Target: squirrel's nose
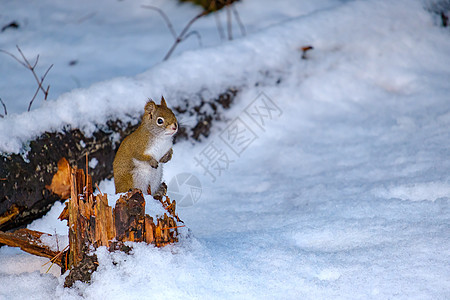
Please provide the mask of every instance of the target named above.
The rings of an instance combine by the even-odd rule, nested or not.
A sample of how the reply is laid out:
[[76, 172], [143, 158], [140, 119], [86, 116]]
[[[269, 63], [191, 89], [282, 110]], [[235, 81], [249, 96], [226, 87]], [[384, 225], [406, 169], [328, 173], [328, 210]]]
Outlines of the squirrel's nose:
[[175, 123], [172, 127], [173, 130], [176, 130], [177, 128], [177, 124]]

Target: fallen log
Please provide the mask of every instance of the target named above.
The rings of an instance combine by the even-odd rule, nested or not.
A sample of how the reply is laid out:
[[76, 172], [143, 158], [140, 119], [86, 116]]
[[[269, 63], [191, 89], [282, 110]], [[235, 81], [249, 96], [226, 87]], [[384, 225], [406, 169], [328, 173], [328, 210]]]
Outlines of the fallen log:
[[[0, 153], [0, 230], [7, 231], [23, 227], [46, 214], [55, 202], [64, 200], [65, 198], [50, 188], [52, 180], [58, 169], [58, 163], [64, 156], [70, 164], [84, 169], [86, 153], [96, 166], [90, 170], [94, 182], [112, 178], [112, 167], [115, 153], [123, 139], [137, 128], [138, 115], [134, 122], [125, 123], [120, 120], [110, 120], [104, 124], [98, 124], [96, 129], [89, 137], [79, 129], [67, 127], [58, 131], [45, 133], [23, 146], [28, 150], [23, 154], [5, 153]], [[189, 139], [198, 140], [209, 135], [210, 129], [213, 122], [220, 118], [220, 110], [229, 108], [238, 92], [236, 89], [231, 88], [211, 99], [205, 99], [199, 94], [196, 102], [186, 99], [178, 101], [181, 105], [173, 108], [179, 118], [195, 118], [194, 123], [181, 125], [174, 142], [180, 139]]]

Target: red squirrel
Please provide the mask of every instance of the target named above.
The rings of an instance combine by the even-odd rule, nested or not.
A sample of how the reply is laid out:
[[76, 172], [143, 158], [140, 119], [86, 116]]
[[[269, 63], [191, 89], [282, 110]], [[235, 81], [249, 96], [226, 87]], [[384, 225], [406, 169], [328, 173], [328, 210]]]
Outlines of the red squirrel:
[[151, 100], [146, 103], [145, 110], [140, 126], [132, 133], [123, 140], [116, 154], [113, 164], [113, 168], [115, 188], [116, 193], [126, 192], [133, 188], [138, 188], [144, 192], [152, 195], [161, 194], [165, 194], [167, 188], [165, 184], [161, 184], [163, 169], [163, 164], [169, 161], [172, 157], [173, 152], [172, 148], [174, 135], [178, 130], [178, 125], [177, 120], [172, 110], [168, 108], [163, 96], [160, 105], [156, 105], [155, 102]]

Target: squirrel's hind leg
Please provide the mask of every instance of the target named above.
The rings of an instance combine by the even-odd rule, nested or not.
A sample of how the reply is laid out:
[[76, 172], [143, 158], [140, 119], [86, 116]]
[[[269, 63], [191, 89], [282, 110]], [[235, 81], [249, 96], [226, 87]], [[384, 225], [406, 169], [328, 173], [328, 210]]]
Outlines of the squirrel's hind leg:
[[133, 179], [131, 174], [129, 173], [124, 174], [126, 175], [114, 177], [115, 186], [115, 190], [116, 194], [119, 193], [123, 193], [128, 191], [133, 188]]

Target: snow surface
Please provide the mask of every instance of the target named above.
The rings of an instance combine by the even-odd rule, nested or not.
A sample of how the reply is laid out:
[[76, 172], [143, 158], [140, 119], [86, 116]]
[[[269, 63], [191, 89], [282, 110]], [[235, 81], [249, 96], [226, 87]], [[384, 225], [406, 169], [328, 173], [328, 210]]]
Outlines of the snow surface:
[[[94, 124], [103, 124], [110, 116], [116, 116], [126, 121], [139, 113], [147, 98], [160, 99], [162, 93], [172, 107], [183, 97], [190, 97], [202, 90], [214, 96], [232, 86], [240, 86], [247, 83], [246, 77], [251, 74], [250, 82], [264, 68], [272, 67], [285, 53], [271, 53], [272, 58], [266, 57], [269, 53], [260, 48], [263, 44], [272, 48], [270, 44], [277, 41], [262, 34], [247, 41], [238, 41], [239, 46], [230, 45], [215, 51], [187, 52], [184, 57], [159, 64], [174, 41], [160, 15], [140, 6], [151, 5], [161, 8], [173, 22], [178, 34], [190, 19], [202, 11], [199, 7], [189, 4], [180, 4], [176, 1], [156, 0], [143, 3], [104, 0], [94, 1], [85, 0], [70, 4], [46, 0], [37, 2], [27, 1], [28, 8], [24, 10], [24, 1], [3, 1], [1, 6], [11, 13], [7, 15], [0, 14], [0, 21], [6, 23], [16, 20], [22, 25], [20, 30], [5, 30], [0, 37], [0, 49], [19, 56], [16, 45], [18, 44], [30, 61], [40, 54], [37, 72], [40, 77], [50, 65], [54, 64], [45, 82], [51, 85], [49, 100], [58, 97], [55, 104], [52, 100], [42, 101], [41, 94], [36, 100], [31, 115], [25, 111], [37, 85], [31, 73], [9, 56], [0, 53], [0, 68], [11, 72], [1, 74], [0, 87], [0, 96], [6, 104], [10, 118], [0, 119], [0, 152], [19, 152], [23, 144], [47, 130], [59, 130], [63, 124], [81, 128], [87, 133], [94, 130]], [[247, 1], [236, 4], [242, 18], [246, 23], [247, 31], [251, 33], [276, 22], [334, 5], [340, 1], [322, 0], [301, 4], [296, 1], [287, 1], [281, 5], [260, 5], [261, 1]], [[220, 44], [215, 17], [211, 15], [197, 21], [191, 28], [202, 35], [203, 46]], [[175, 55], [180, 51], [199, 48], [198, 44], [193, 37], [178, 45]], [[235, 38], [241, 36], [237, 23], [233, 21]], [[219, 17], [225, 25], [225, 12], [220, 12]], [[102, 82], [98, 81], [121, 76], [135, 76], [118, 78]], [[76, 65], [70, 66], [70, 61], [77, 61]], [[234, 68], [243, 69], [238, 73], [234, 72]], [[287, 34], [295, 28], [286, 28]], [[284, 44], [282, 36], [279, 43]]]
[[[171, 106], [182, 105], [179, 101], [192, 97], [202, 90], [205, 97], [217, 95], [230, 87], [252, 85], [263, 77], [260, 72], [284, 67], [289, 61], [287, 57], [296, 51], [302, 40], [295, 38], [299, 28], [299, 22], [291, 22], [269, 30], [272, 34], [260, 33], [243, 40], [237, 40], [214, 50], [206, 49], [202, 51], [188, 52], [163, 64], [158, 64], [146, 72], [133, 77], [122, 77], [98, 83], [88, 88], [71, 91], [60, 96], [56, 102], [51, 101], [41, 102], [41, 106], [28, 113], [12, 114], [11, 118], [0, 119], [0, 150], [4, 152], [19, 152], [24, 143], [46, 131], [59, 130], [65, 125], [70, 125], [81, 129], [88, 134], [94, 130], [96, 124], [103, 124], [113, 116], [127, 121], [139, 115], [148, 97], [158, 100], [163, 94]], [[4, 62], [11, 70], [18, 63], [4, 55]], [[121, 53], [115, 60], [120, 62], [122, 57], [133, 56], [133, 53], [125, 55]], [[316, 8], [328, 5], [329, 1], [319, 1]], [[13, 83], [9, 83], [7, 87], [1, 88], [2, 93], [7, 93]], [[25, 90], [18, 86], [19, 93], [10, 98], [15, 99]], [[107, 40], [111, 43], [104, 42], [106, 47], [113, 47], [114, 40]], [[136, 64], [141, 64], [147, 60], [141, 56]], [[147, 17], [147, 12], [138, 6], [138, 10]], [[10, 52], [15, 52], [11, 43], [11, 48], [4, 49]], [[158, 54], [164, 53], [165, 49], [160, 47]], [[92, 57], [92, 64], [97, 65], [97, 60]], [[293, 1], [292, 7], [300, 6]], [[147, 30], [144, 23], [141, 30]], [[282, 11], [285, 6], [281, 6], [278, 11]], [[28, 106], [28, 101], [23, 100], [24, 104]], [[32, 95], [34, 86], [32, 86], [30, 93]], [[298, 12], [301, 16], [303, 8]], [[183, 26], [185, 22], [178, 20]], [[21, 82], [17, 79], [11, 82]], [[120, 71], [121, 75], [128, 74]], [[253, 6], [259, 6], [256, 2]], [[98, 79], [104, 78], [99, 75]], [[26, 48], [22, 49], [26, 53]]]
[[[166, 183], [179, 173], [191, 173], [201, 181], [201, 198], [194, 205], [178, 207], [178, 213], [189, 229], [178, 244], [159, 249], [143, 244], [134, 245], [133, 254], [107, 253], [103, 248], [97, 251], [100, 265], [90, 285], [80, 283], [70, 289], [63, 289], [64, 277], [57, 277], [57, 270], [50, 274], [41, 274], [44, 260], [7, 247], [0, 248], [0, 298], [9, 299], [95, 299], [159, 299], [446, 299], [450, 299], [450, 83], [450, 31], [437, 26], [431, 14], [424, 9], [424, 1], [347, 1], [325, 2], [305, 1], [310, 10], [305, 14], [292, 8], [290, 19], [235, 41], [204, 49], [187, 51], [132, 78], [117, 78], [65, 94], [28, 114], [17, 114], [0, 123], [0, 147], [5, 151], [18, 151], [21, 143], [43, 130], [67, 123], [88, 129], [95, 119], [87, 110], [88, 104], [106, 108], [96, 112], [95, 117], [124, 116], [125, 111], [139, 111], [147, 96], [158, 97], [162, 92], [177, 100], [177, 93], [191, 93], [205, 86], [212, 93], [237, 83], [242, 89], [235, 104], [226, 114], [228, 121], [215, 126], [213, 136], [199, 144], [179, 143], [174, 146], [174, 157], [165, 167]], [[47, 216], [31, 224], [29, 228], [63, 235], [67, 229], [56, 218], [63, 206], [56, 204]], [[214, 145], [229, 163], [220, 173], [210, 168], [215, 179], [197, 164]], [[245, 113], [265, 96], [271, 100], [273, 110], [261, 127]], [[235, 153], [226, 144], [233, 123], [250, 129]], [[103, 181], [100, 186], [103, 193], [113, 194], [113, 181]], [[315, 46], [303, 61], [297, 48], [306, 45]], [[266, 3], [268, 7], [289, 8], [296, 1], [287, 1], [281, 5]], [[249, 9], [257, 6], [257, 1], [244, 1]], [[36, 124], [51, 113], [52, 120]], [[34, 130], [15, 128], [27, 124]], [[260, 72], [269, 71], [267, 80]]]

